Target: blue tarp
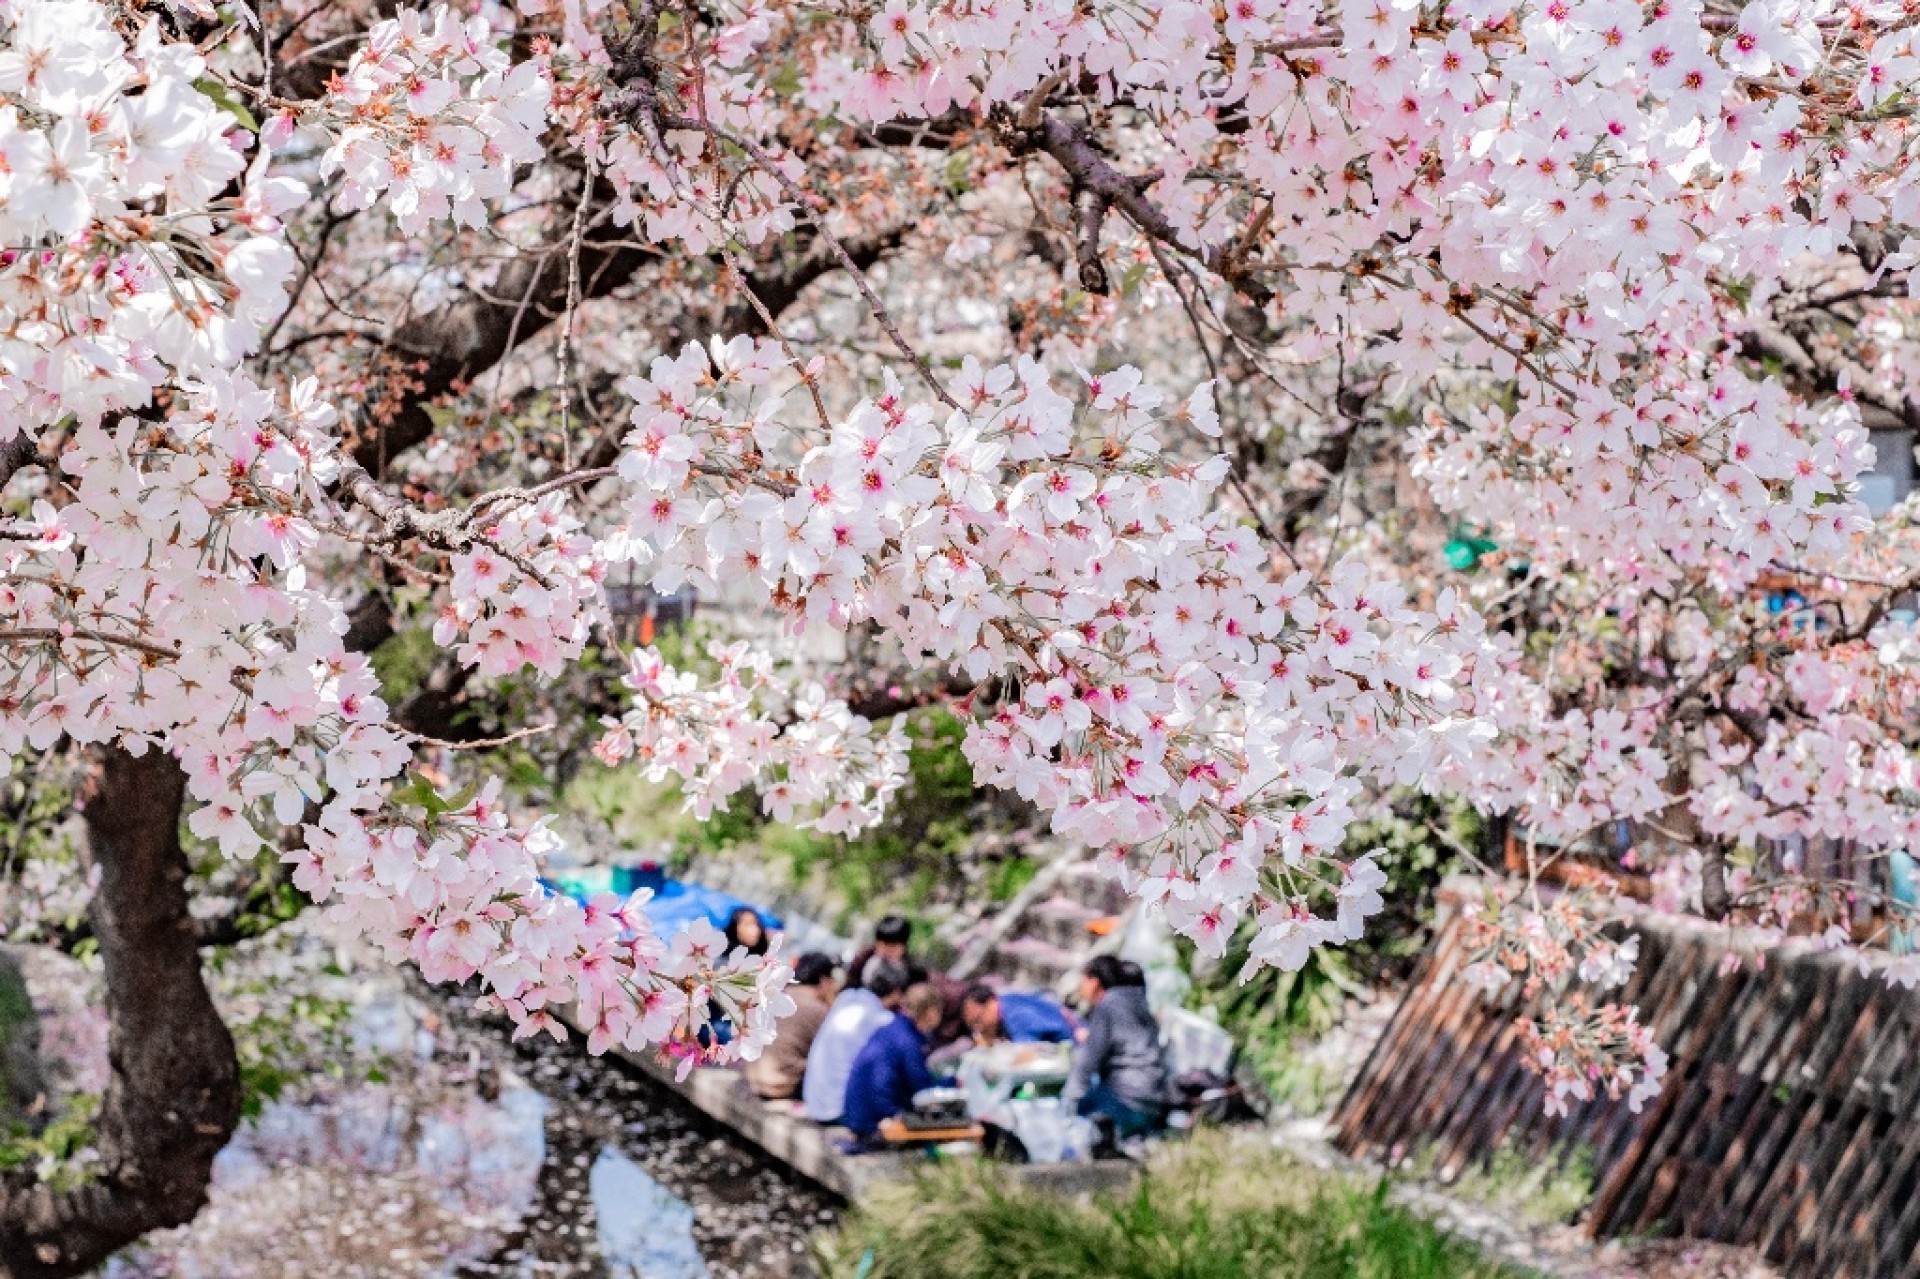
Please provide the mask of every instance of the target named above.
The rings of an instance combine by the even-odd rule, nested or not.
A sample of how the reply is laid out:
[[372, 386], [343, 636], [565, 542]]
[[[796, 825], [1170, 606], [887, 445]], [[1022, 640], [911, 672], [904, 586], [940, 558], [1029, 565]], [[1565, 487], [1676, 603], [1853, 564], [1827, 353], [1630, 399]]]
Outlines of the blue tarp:
[[[716, 929], [723, 930], [732, 914], [741, 907], [753, 908], [768, 931], [783, 928], [782, 918], [764, 908], [720, 890], [666, 877], [643, 907], [659, 937], [670, 938], [689, 926], [694, 920], [704, 918]], [[601, 892], [612, 891], [624, 893], [625, 884], [599, 884], [600, 876], [577, 874], [548, 882], [549, 887], [584, 901]]]
[[699, 918], [706, 918], [714, 928], [723, 930], [732, 914], [741, 907], [750, 907], [757, 913], [765, 930], [779, 930], [784, 922], [776, 915], [762, 907], [720, 890], [669, 878], [643, 908], [653, 923], [658, 935], [665, 938], [675, 935]]

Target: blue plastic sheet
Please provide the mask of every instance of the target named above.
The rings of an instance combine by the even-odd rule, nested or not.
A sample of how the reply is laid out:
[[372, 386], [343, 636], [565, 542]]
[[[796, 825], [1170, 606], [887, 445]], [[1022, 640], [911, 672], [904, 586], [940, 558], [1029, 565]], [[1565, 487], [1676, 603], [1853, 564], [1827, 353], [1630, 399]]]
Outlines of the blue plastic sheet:
[[[734, 912], [741, 907], [751, 908], [758, 914], [764, 928], [771, 931], [784, 927], [781, 918], [765, 908], [720, 890], [666, 877], [654, 896], [642, 906], [659, 937], [668, 938], [678, 934], [698, 919], [706, 919], [715, 929], [723, 930]], [[549, 882], [549, 887], [584, 901], [598, 891], [619, 890], [616, 886], [598, 886], [586, 875]]]

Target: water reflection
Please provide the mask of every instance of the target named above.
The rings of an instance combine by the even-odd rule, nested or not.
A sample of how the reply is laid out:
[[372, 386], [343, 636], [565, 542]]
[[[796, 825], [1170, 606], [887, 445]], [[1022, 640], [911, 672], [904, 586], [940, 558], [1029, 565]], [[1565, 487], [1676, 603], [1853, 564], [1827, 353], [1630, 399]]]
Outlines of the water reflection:
[[607, 1146], [595, 1160], [590, 1175], [590, 1189], [598, 1220], [598, 1244], [610, 1279], [706, 1279], [709, 1272], [693, 1238], [694, 1213], [691, 1207], [670, 1193], [619, 1150]]
[[486, 1257], [532, 1208], [544, 1152], [548, 1100], [526, 1085], [505, 1080], [496, 1103], [457, 1091], [371, 1085], [343, 1090], [328, 1097], [268, 1104], [256, 1122], [244, 1124], [216, 1161], [208, 1205], [190, 1226], [155, 1236], [107, 1265], [108, 1279], [272, 1279], [356, 1275], [452, 1276], [461, 1265]]
[[[566, 1097], [550, 1098], [510, 1072], [500, 1071], [484, 1097], [471, 1069], [461, 1067], [451, 1038], [441, 1044], [409, 1003], [387, 989], [362, 1000], [351, 1025], [354, 1037], [396, 1067], [393, 1082], [320, 1086], [304, 1097], [269, 1102], [257, 1119], [242, 1126], [216, 1160], [207, 1208], [188, 1226], [151, 1237], [106, 1265], [105, 1279], [340, 1279], [363, 1275], [451, 1279], [467, 1268], [506, 1255], [506, 1273], [583, 1273], [614, 1279], [707, 1279], [709, 1271], [694, 1241], [694, 1210], [655, 1181], [615, 1145], [601, 1147], [586, 1179], [598, 1230], [588, 1229], [577, 1201], [550, 1202], [541, 1197], [543, 1168], [570, 1143], [556, 1140], [549, 1150], [549, 1125], [567, 1121]], [[577, 1221], [540, 1221], [544, 1233], [565, 1240], [564, 1254], [535, 1263], [520, 1246], [535, 1215], [572, 1216]]]

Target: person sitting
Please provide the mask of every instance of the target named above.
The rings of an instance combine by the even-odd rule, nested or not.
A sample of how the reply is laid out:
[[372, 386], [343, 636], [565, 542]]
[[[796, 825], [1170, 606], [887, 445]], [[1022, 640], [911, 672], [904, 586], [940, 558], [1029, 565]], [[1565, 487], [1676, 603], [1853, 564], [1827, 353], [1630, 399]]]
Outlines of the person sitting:
[[728, 954], [737, 948], [744, 948], [749, 955], [757, 956], [766, 954], [770, 947], [770, 939], [763, 922], [757, 912], [751, 907], [742, 906], [734, 909], [727, 922], [725, 932]]
[[1046, 995], [1014, 991], [998, 992], [983, 984], [975, 984], [966, 990], [963, 1001], [964, 1021], [975, 1045], [984, 1047], [999, 1042], [1069, 1042], [1075, 1038], [1075, 1026], [1063, 1008]]
[[886, 959], [870, 973], [866, 985], [842, 991], [832, 1004], [808, 1051], [801, 1093], [805, 1115], [819, 1124], [839, 1123], [845, 1104], [848, 1080], [856, 1057], [875, 1033], [890, 1022], [908, 983], [905, 967]]
[[[729, 917], [724, 932], [727, 954], [743, 948], [749, 956], [763, 956], [770, 950], [771, 940], [758, 914], [750, 907], [743, 906], [735, 909]], [[716, 999], [709, 1002], [709, 1021], [713, 1040], [721, 1044], [727, 1044], [732, 1038], [733, 1027], [722, 1006]]]
[[911, 925], [903, 916], [891, 914], [882, 918], [876, 925], [874, 942], [857, 952], [848, 967], [847, 987], [851, 990], [865, 985], [867, 971], [874, 959], [880, 958], [906, 967], [911, 984], [919, 984], [927, 979], [927, 971], [909, 957]]
[[1078, 1115], [1108, 1117], [1118, 1139], [1142, 1136], [1163, 1127], [1166, 1118], [1168, 1082], [1157, 1024], [1147, 1006], [1144, 976], [1138, 966], [1109, 955], [1096, 957], [1085, 967], [1080, 989], [1082, 1000], [1090, 1009], [1085, 1039], [1075, 1055], [1065, 1097], [1076, 1102]]
[[842, 1122], [862, 1144], [873, 1142], [882, 1121], [909, 1111], [915, 1094], [937, 1083], [927, 1064], [928, 1036], [937, 1026], [945, 1010], [939, 992], [924, 983], [907, 989], [892, 1020], [871, 1037], [855, 1059], [847, 1084]]
[[775, 1039], [745, 1069], [745, 1076], [756, 1095], [767, 1100], [791, 1099], [799, 1095], [810, 1051], [835, 999], [834, 960], [818, 951], [800, 955], [794, 964], [794, 979], [785, 989], [795, 1004], [795, 1011], [780, 1021]]

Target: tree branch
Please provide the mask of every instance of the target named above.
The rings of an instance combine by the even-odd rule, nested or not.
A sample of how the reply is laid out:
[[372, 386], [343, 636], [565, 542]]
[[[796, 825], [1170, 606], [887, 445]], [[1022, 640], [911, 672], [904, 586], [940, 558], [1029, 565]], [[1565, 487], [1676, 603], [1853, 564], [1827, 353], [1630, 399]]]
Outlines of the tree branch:
[[[461, 300], [403, 325], [389, 340], [388, 349], [418, 362], [412, 375], [420, 385], [388, 423], [373, 425], [357, 443], [352, 457], [376, 477], [391, 459], [429, 438], [435, 427], [427, 405], [481, 376], [508, 355], [513, 346], [540, 333], [564, 311], [568, 300], [568, 273], [557, 246], [553, 253], [532, 253], [511, 261], [485, 295], [470, 292]], [[653, 255], [628, 238], [610, 245], [584, 243], [580, 255], [580, 299], [602, 298], [630, 280]]]
[[1716, 838], [1705, 841], [1702, 851], [1701, 880], [1702, 914], [1714, 922], [1724, 921], [1731, 912], [1732, 901], [1727, 882], [1726, 846], [1723, 840]]
[[1121, 213], [1140, 231], [1212, 271], [1248, 299], [1262, 306], [1272, 298], [1271, 290], [1254, 277], [1236, 247], [1200, 249], [1191, 246], [1161, 208], [1142, 193], [1158, 178], [1157, 174], [1129, 175], [1110, 162], [1087, 129], [1044, 110], [1016, 114], [1007, 108], [996, 108], [993, 122], [1004, 144], [1017, 155], [1038, 151], [1050, 156], [1066, 173], [1074, 189]]

